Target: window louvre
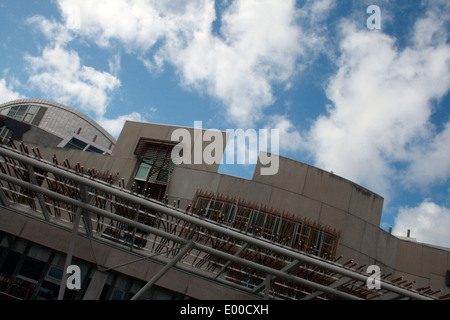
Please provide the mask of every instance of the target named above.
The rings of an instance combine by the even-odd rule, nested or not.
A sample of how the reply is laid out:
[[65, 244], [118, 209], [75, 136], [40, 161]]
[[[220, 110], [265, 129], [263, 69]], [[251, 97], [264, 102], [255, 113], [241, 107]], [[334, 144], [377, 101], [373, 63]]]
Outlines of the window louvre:
[[135, 175], [135, 179], [139, 188], [139, 192], [147, 194], [151, 197], [162, 200], [165, 194], [166, 187], [170, 180], [171, 175], [174, 169], [175, 165], [172, 161], [171, 156], [171, 152], [173, 147], [173, 143], [145, 139], [141, 139], [136, 149], [135, 153], [140, 156], [140, 163]]

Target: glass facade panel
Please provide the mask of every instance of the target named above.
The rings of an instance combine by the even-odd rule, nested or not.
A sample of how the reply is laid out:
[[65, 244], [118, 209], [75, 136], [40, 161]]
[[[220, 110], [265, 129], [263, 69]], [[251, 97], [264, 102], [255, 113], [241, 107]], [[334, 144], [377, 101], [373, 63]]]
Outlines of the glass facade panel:
[[167, 186], [170, 180], [171, 175], [174, 169], [175, 165], [172, 161], [171, 157], [171, 153], [173, 146], [163, 143], [153, 142], [146, 145], [141, 157], [141, 161], [135, 175], [135, 178], [138, 192], [142, 193], [151, 198], [162, 200], [165, 194]]
[[3, 110], [1, 113], [17, 120], [26, 122], [31, 123], [34, 117], [38, 112], [40, 108], [39, 106], [34, 106], [22, 105], [20, 106], [14, 106], [8, 109]]
[[75, 149], [80, 150], [84, 150], [84, 149], [87, 145], [87, 144], [75, 138], [72, 138], [65, 146], [65, 148]]
[[170, 177], [175, 165], [173, 163], [170, 157], [171, 155], [171, 147], [163, 145], [148, 145], [146, 150], [142, 157], [141, 162], [138, 169], [135, 177], [136, 179], [145, 180], [151, 182], [166, 184], [169, 182]]
[[103, 151], [97, 148], [90, 145], [87, 149], [86, 147], [86, 151], [88, 152], [101, 153], [99, 154], [103, 153]]

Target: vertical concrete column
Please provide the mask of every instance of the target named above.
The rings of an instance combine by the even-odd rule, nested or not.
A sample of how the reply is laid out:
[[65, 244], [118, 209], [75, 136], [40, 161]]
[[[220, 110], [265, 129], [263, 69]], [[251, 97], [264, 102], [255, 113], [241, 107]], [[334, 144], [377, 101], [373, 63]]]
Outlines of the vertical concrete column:
[[98, 269], [96, 270], [95, 270], [91, 280], [87, 289], [84, 295], [83, 300], [97, 300], [99, 299], [103, 289], [108, 277], [108, 273], [103, 271], [99, 269]]

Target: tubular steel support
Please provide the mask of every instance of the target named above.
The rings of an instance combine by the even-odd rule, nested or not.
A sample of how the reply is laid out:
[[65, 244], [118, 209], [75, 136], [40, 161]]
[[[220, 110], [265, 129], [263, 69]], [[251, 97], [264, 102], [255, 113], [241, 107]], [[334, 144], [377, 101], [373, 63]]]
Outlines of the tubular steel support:
[[4, 191], [0, 188], [0, 201], [5, 205], [3, 206], [8, 207], [10, 206], [10, 202], [5, 195]]
[[76, 211], [75, 216], [75, 218], [73, 224], [72, 234], [67, 254], [64, 267], [63, 274], [61, 282], [58, 296], [58, 300], [63, 300], [66, 286], [67, 278], [67, 269], [69, 265], [71, 265], [72, 258], [76, 239], [78, 231], [81, 215], [81, 213], [82, 209], [80, 208]]
[[[230, 261], [227, 261], [222, 267], [215, 277], [213, 278], [216, 279], [226, 270], [226, 269], [231, 263]], [[236, 252], [235, 256], [238, 256], [248, 247], [248, 243], [246, 243]]]
[[[38, 201], [45, 219], [46, 221], [50, 221], [50, 216], [47, 209], [45, 205], [45, 202], [43, 198], [42, 194], [37, 194]], [[33, 168], [29, 163], [27, 166], [27, 168], [30, 179], [33, 184], [38, 185], [38, 183], [36, 177], [35, 172]]]
[[272, 276], [269, 274], [267, 274], [265, 279], [264, 292], [264, 298], [265, 300], [269, 300], [269, 296], [271, 288], [272, 282]]
[[[29, 183], [0, 173], [0, 179], [28, 188], [33, 191], [38, 192], [39, 191], [48, 196], [73, 205], [77, 205], [85, 210], [93, 212], [129, 225], [132, 227], [136, 226], [141, 229], [181, 244], [187, 244], [189, 241], [185, 239], [146, 225], [143, 225], [137, 222], [104, 210], [95, 207], [37, 186], [35, 186]], [[273, 269], [269, 267], [256, 263], [252, 261], [246, 260], [199, 243], [194, 243], [194, 247], [199, 250], [245, 266], [265, 273], [274, 275], [311, 288], [329, 293], [344, 299], [355, 300], [362, 300], [357, 297], [304, 279], [287, 274], [282, 271]], [[264, 244], [267, 244], [259, 239], [249, 238], [250, 239], [260, 241]], [[223, 228], [226, 230], [231, 231], [231, 230]]]
[[[229, 228], [199, 218], [177, 209], [137, 196], [101, 182], [86, 178], [25, 155], [0, 147], [0, 152], [3, 156], [10, 157], [31, 166], [68, 179], [84, 188], [92, 188], [131, 202], [135, 205], [146, 209], [155, 210], [170, 217], [182, 220], [199, 228], [205, 228], [210, 232], [214, 232], [272, 252], [303, 263], [328, 270], [352, 279], [366, 282], [369, 276], [349, 269], [335, 263], [294, 251], [282, 246], [250, 236]], [[278, 270], [222, 251], [200, 243], [190, 241], [184, 238], [138, 222], [89, 204], [81, 199], [75, 199], [55, 192], [38, 185], [34, 181], [28, 182], [0, 172], [0, 179], [28, 189], [38, 193], [79, 208], [74, 224], [71, 243], [66, 261], [67, 265], [72, 254], [80, 218], [82, 211], [94, 213], [113, 220], [121, 222], [131, 227], [139, 229], [178, 243], [184, 245], [178, 255], [155, 276], [145, 287], [151, 287], [166, 271], [172, 267], [192, 248], [219, 258], [234, 262], [246, 267], [263, 272], [273, 278], [280, 278], [346, 299], [360, 299], [359, 297], [343, 292], [337, 289], [292, 275], [284, 270]], [[381, 280], [381, 288], [409, 298], [430, 300], [433, 298]], [[63, 295], [65, 289], [61, 288], [59, 298]], [[62, 288], [66, 283], [61, 283]]]
[[[293, 268], [297, 267], [300, 263], [298, 260], [294, 260], [292, 263], [282, 268], [281, 271], [289, 273]], [[257, 293], [262, 290], [264, 289], [264, 285], [262, 282], [260, 285], [256, 287], [253, 291], [253, 293]], [[271, 280], [275, 280], [277, 279], [273, 279]]]
[[140, 299], [145, 292], [149, 289], [170, 269], [175, 266], [178, 261], [193, 248], [194, 244], [193, 242], [190, 242], [186, 244], [181, 248], [179, 253], [166, 265], [143, 287], [130, 299], [132, 300], [136, 300]]

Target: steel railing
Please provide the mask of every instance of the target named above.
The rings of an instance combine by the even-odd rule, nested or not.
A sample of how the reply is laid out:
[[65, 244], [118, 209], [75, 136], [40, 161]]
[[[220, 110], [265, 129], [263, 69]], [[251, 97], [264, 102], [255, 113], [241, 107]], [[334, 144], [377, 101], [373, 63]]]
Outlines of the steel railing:
[[[4, 206], [34, 214], [48, 222], [71, 230], [74, 242], [78, 233], [83, 232], [93, 241], [104, 241], [122, 247], [126, 247], [143, 257], [165, 264], [167, 269], [177, 268], [260, 297], [276, 299], [399, 299], [437, 299], [432, 295], [413, 289], [408, 285], [399, 285], [380, 278], [380, 290], [369, 289], [367, 285], [370, 275], [359, 268], [351, 267], [295, 250], [233, 229], [189, 212], [145, 197], [125, 189], [45, 160], [38, 156], [27, 153], [26, 147], [19, 150], [5, 146], [0, 146], [0, 199]], [[158, 279], [152, 279], [143, 289], [150, 287]], [[72, 257], [69, 247], [68, 260]]]

